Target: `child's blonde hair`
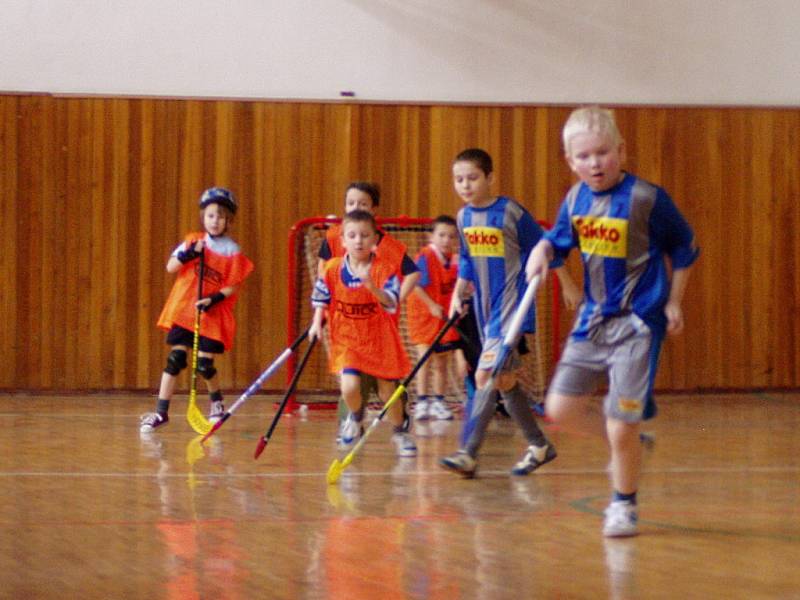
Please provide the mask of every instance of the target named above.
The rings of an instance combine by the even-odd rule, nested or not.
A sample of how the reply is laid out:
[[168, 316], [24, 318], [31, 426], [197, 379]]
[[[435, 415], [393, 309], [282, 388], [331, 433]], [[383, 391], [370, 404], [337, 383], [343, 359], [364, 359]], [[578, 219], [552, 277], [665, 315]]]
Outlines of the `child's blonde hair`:
[[573, 110], [563, 127], [562, 137], [565, 153], [570, 154], [570, 141], [573, 136], [580, 133], [591, 132], [608, 135], [614, 144], [618, 145], [623, 141], [615, 120], [613, 111], [599, 106], [588, 106]]

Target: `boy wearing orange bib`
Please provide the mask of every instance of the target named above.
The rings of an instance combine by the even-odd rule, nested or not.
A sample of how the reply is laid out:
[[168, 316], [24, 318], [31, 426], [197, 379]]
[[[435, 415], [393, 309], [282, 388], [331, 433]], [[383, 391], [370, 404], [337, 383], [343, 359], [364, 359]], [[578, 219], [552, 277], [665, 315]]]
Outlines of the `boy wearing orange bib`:
[[[455, 219], [446, 215], [441, 215], [434, 220], [429, 244], [420, 250], [416, 258], [416, 263], [421, 273], [420, 280], [407, 302], [408, 330], [410, 339], [421, 357], [446, 322], [446, 315], [458, 275], [458, 257], [453, 254], [457, 244], [458, 231]], [[429, 360], [420, 368], [417, 379], [417, 399], [413, 415], [418, 420], [435, 419], [452, 421], [453, 415], [443, 399], [447, 379], [447, 361], [449, 352], [455, 350], [460, 379], [466, 375], [466, 361], [457, 346], [460, 335], [452, 328], [445, 335], [434, 350]]]
[[[167, 272], [178, 274], [157, 323], [158, 327], [168, 331], [166, 342], [172, 347], [161, 380], [156, 411], [142, 415], [139, 430], [146, 434], [168, 423], [169, 405], [175, 388], [177, 375], [188, 366], [187, 355], [193, 344], [195, 314], [198, 309], [204, 312], [201, 324], [197, 371], [206, 381], [210, 398], [209, 421], [216, 422], [224, 412], [223, 398], [217, 381], [214, 355], [231, 349], [235, 331], [234, 307], [236, 303], [238, 287], [254, 269], [253, 263], [240, 251], [238, 244], [226, 235], [237, 208], [237, 203], [233, 194], [225, 188], [214, 187], [204, 191], [199, 203], [203, 232], [192, 233], [174, 250], [167, 263]], [[203, 298], [197, 298], [200, 253], [204, 259]]]
[[[330, 370], [340, 376], [341, 395], [349, 411], [340, 433], [342, 447], [350, 447], [362, 434], [362, 398], [360, 386], [362, 374], [376, 377], [379, 398], [385, 402], [394, 391], [394, 380], [402, 379], [409, 373], [411, 366], [403, 347], [396, 320], [393, 316], [399, 305], [400, 283], [393, 264], [379, 257], [374, 251], [378, 236], [374, 217], [366, 211], [355, 210], [345, 214], [342, 225], [342, 240], [345, 250], [345, 257], [335, 257], [325, 263], [312, 294], [312, 305], [316, 308], [308, 339], [315, 339], [321, 335], [324, 317], [326, 313], [330, 330]], [[393, 441], [399, 456], [416, 456], [417, 448], [404, 423], [403, 406], [396, 402], [388, 412], [394, 427]]]

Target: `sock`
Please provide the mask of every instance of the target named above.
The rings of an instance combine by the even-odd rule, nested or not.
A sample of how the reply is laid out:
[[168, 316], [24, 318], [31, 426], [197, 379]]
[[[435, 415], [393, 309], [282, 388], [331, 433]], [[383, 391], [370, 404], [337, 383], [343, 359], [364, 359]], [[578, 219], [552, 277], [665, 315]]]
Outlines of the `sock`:
[[527, 395], [517, 383], [514, 387], [501, 393], [507, 411], [521, 429], [529, 444], [540, 447], [545, 446], [549, 443], [536, 422], [531, 410]]
[[217, 391], [210, 393], [209, 396], [211, 402], [218, 402], [216, 401], [222, 402], [223, 400], [223, 396], [221, 391], [217, 389]]
[[442, 395], [438, 395], [438, 394], [434, 396], [434, 401], [437, 402], [444, 402], [444, 396]]
[[419, 395], [416, 402], [421, 403], [425, 402], [425, 403], [429, 402], [430, 399], [428, 395]]
[[470, 374], [465, 379], [466, 400], [464, 406], [464, 424], [462, 428], [460, 439], [460, 446], [464, 447], [466, 444], [472, 429], [470, 422], [470, 418], [473, 408], [475, 393], [476, 393], [474, 375]]
[[157, 404], [156, 411], [159, 415], [163, 416], [167, 416], [170, 404], [170, 400], [164, 399], [159, 398]]
[[494, 389], [489, 389], [485, 388], [476, 391], [471, 412], [465, 422], [462, 437], [465, 441], [464, 448], [471, 457], [475, 458], [482, 443], [486, 431], [495, 411]]
[[637, 505], [637, 492], [626, 494], [621, 493], [615, 490], [613, 493], [612, 500], [613, 502], [619, 501], [626, 502], [633, 505]]

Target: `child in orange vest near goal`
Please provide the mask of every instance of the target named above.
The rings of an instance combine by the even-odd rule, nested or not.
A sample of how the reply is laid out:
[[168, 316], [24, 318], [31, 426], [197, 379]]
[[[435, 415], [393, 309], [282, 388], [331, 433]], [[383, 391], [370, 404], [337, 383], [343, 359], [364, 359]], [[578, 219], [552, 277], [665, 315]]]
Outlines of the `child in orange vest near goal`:
[[[407, 302], [408, 333], [420, 357], [424, 354], [437, 334], [444, 326], [458, 274], [458, 256], [453, 254], [457, 246], [458, 232], [455, 218], [442, 214], [434, 220], [429, 244], [420, 250], [415, 260], [421, 274], [419, 282]], [[417, 399], [414, 410], [415, 420], [435, 419], [442, 420], [453, 420], [453, 413], [445, 402], [444, 396], [447, 383], [448, 356], [455, 350], [459, 380], [464, 379], [467, 368], [465, 359], [458, 346], [459, 334], [451, 328], [438, 344], [428, 362], [424, 363], [417, 376]]]
[[[376, 377], [379, 398], [386, 403], [394, 390], [396, 380], [405, 378], [411, 369], [393, 313], [399, 309], [400, 283], [395, 264], [382, 258], [374, 252], [378, 239], [377, 227], [372, 213], [355, 209], [344, 216], [342, 226], [342, 240], [345, 251], [344, 257], [336, 257], [326, 262], [312, 292], [312, 304], [315, 310], [309, 336], [311, 341], [321, 335], [325, 313], [330, 331], [330, 371], [340, 376], [341, 394], [349, 412], [340, 432], [342, 448], [351, 447], [363, 433], [361, 379], [365, 375]], [[399, 457], [416, 457], [417, 448], [405, 422], [402, 403], [396, 402], [390, 409], [388, 414], [394, 426], [393, 442]]]
[[[413, 260], [407, 255], [407, 246], [378, 227], [375, 253], [385, 262], [389, 262], [395, 265], [396, 273], [401, 282], [399, 301], [401, 305], [413, 290], [420, 274]], [[354, 181], [349, 183], [345, 191], [344, 204], [344, 214], [357, 210], [362, 210], [375, 216], [379, 208], [381, 193], [377, 183], [366, 181]], [[342, 225], [334, 225], [329, 228], [318, 253], [318, 274], [322, 273], [325, 263], [332, 258], [345, 256], [342, 234]], [[365, 409], [367, 400], [373, 391], [377, 392], [377, 384], [374, 377], [363, 373], [361, 380], [361, 394], [363, 402], [358, 414], [360, 420]], [[344, 427], [347, 408], [342, 398], [339, 398], [337, 413], [340, 419], [340, 428]], [[399, 318], [400, 308], [392, 314], [395, 319]], [[406, 398], [404, 398], [403, 405], [405, 410]]]
[[[215, 423], [224, 413], [223, 397], [218, 384], [217, 370], [214, 366], [214, 356], [231, 349], [235, 331], [234, 307], [236, 303], [238, 287], [253, 272], [254, 264], [241, 252], [237, 243], [227, 235], [238, 206], [234, 195], [226, 188], [212, 187], [203, 192], [199, 203], [201, 223], [204, 231], [187, 234], [185, 239], [173, 252], [168, 260], [166, 270], [178, 274], [157, 323], [158, 327], [167, 330], [166, 342], [171, 348], [161, 380], [156, 410], [141, 416], [140, 431], [147, 434], [169, 422], [168, 413], [178, 374], [188, 366], [187, 355], [193, 345], [195, 315], [198, 308], [204, 312], [201, 322], [197, 371], [206, 381], [210, 399], [209, 420]], [[204, 259], [203, 298], [197, 299], [200, 253]]]

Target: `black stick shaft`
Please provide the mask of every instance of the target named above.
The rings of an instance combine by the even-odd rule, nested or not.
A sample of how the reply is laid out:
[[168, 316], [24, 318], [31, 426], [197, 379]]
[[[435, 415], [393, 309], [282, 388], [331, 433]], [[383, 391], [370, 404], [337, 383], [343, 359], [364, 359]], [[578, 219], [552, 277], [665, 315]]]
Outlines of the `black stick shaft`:
[[302, 358], [299, 366], [293, 377], [287, 392], [281, 402], [270, 426], [270, 427], [265, 436], [269, 441], [278, 421], [288, 402], [289, 397], [293, 394], [305, 366], [316, 343], [317, 338], [314, 338], [309, 344]]

